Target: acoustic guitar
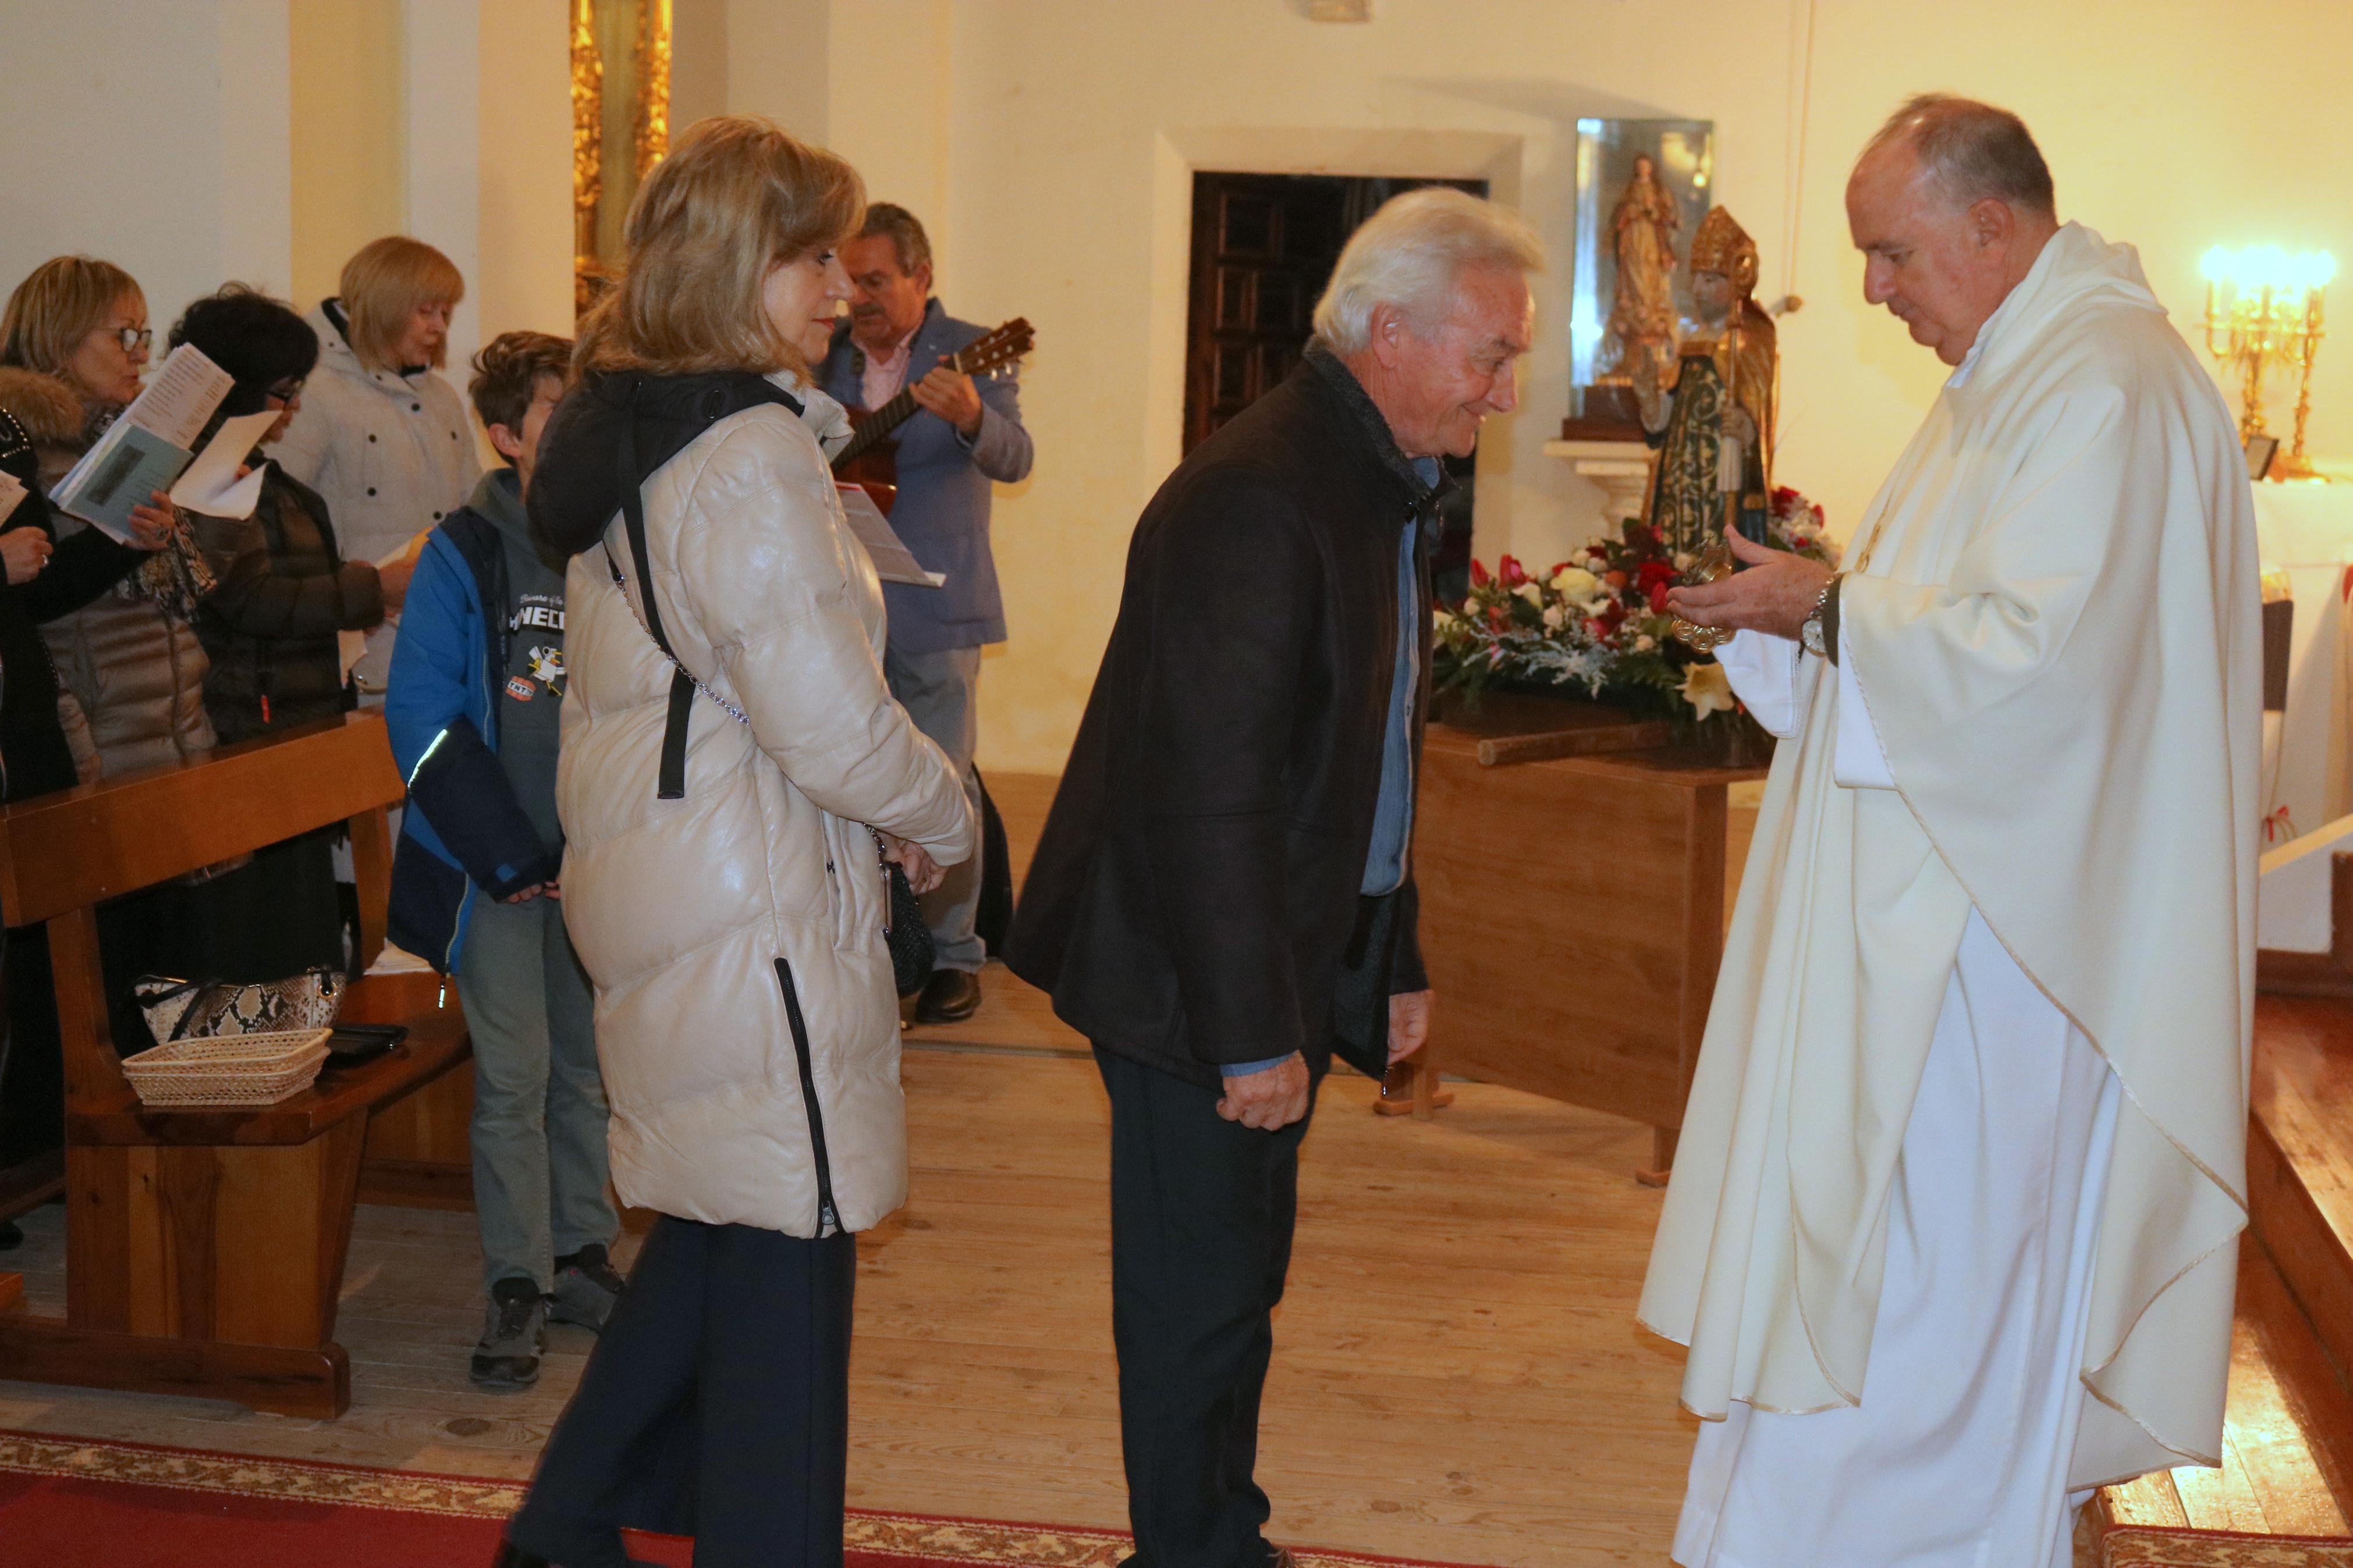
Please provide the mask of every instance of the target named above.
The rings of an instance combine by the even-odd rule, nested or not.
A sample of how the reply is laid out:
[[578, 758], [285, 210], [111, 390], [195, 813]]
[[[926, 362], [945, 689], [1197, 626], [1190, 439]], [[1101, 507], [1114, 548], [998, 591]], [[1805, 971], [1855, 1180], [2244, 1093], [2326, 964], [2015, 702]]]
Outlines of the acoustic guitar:
[[[856, 432], [830, 464], [838, 480], [860, 484], [886, 515], [892, 508], [896, 492], [895, 456], [897, 445], [892, 434], [920, 410], [909, 389], [905, 388], [875, 410], [848, 409]], [[1023, 358], [1034, 347], [1034, 331], [1025, 318], [1014, 318], [940, 362], [960, 373], [976, 377], [994, 374]], [[910, 364], [908, 374], [911, 383], [930, 373]]]

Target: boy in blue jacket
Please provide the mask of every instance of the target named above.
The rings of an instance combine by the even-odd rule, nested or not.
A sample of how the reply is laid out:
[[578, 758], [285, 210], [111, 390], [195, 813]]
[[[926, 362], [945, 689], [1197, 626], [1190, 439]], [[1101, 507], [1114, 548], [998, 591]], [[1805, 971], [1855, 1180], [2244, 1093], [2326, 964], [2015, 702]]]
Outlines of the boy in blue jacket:
[[493, 446], [512, 465], [486, 474], [469, 502], [431, 532], [412, 579], [383, 711], [409, 794], [394, 868], [389, 935], [456, 981], [472, 1038], [476, 1072], [471, 1135], [474, 1195], [490, 1300], [470, 1375], [483, 1386], [522, 1389], [536, 1381], [547, 1320], [601, 1328], [623, 1284], [607, 1253], [617, 1222], [607, 1191], [607, 1108], [595, 1048], [592, 987], [568, 941], [559, 897], [563, 837], [554, 801], [563, 689], [564, 574], [543, 563], [533, 546], [523, 501], [541, 430], [563, 390], [571, 345], [543, 332], [506, 332], [477, 353], [470, 395]]

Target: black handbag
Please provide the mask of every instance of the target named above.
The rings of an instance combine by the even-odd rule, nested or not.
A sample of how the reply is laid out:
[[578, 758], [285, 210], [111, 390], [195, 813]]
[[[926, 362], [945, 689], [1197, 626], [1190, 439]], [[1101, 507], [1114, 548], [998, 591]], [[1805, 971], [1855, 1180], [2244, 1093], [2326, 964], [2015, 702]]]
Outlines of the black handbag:
[[892, 965], [896, 993], [902, 999], [921, 993], [935, 969], [936, 947], [921, 909], [920, 901], [902, 868], [886, 858], [884, 864], [888, 884], [888, 907], [884, 933]]

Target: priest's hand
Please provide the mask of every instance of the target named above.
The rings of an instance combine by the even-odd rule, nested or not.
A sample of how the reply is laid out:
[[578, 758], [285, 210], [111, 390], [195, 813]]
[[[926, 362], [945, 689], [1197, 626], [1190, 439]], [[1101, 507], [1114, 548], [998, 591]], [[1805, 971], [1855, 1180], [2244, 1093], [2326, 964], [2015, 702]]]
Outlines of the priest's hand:
[[1224, 1093], [1215, 1108], [1221, 1118], [1254, 1129], [1273, 1131], [1301, 1120], [1308, 1111], [1310, 1079], [1303, 1056], [1295, 1052], [1273, 1067], [1243, 1076], [1223, 1078]]
[[1694, 625], [1710, 627], [1755, 630], [1795, 640], [1832, 574], [1823, 563], [1788, 552], [1757, 544], [1728, 528], [1725, 535], [1733, 554], [1748, 567], [1708, 584], [1677, 586], [1667, 595], [1668, 608]]
[[1388, 1062], [1392, 1066], [1419, 1050], [1428, 1040], [1434, 1007], [1434, 993], [1428, 988], [1416, 992], [1391, 995], [1388, 999]]

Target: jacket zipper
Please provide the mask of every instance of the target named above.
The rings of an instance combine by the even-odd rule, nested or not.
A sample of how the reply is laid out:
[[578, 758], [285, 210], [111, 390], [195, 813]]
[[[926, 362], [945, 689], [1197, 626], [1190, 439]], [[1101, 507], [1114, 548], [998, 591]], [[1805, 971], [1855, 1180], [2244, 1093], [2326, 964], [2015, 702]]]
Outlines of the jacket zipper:
[[814, 1076], [812, 1052], [804, 1015], [787, 961], [779, 955], [776, 964], [796, 1052], [799, 1080], [807, 1114], [818, 1197], [818, 1235], [821, 1238], [829, 1229], [841, 1229], [833, 1193], [825, 1131]]

